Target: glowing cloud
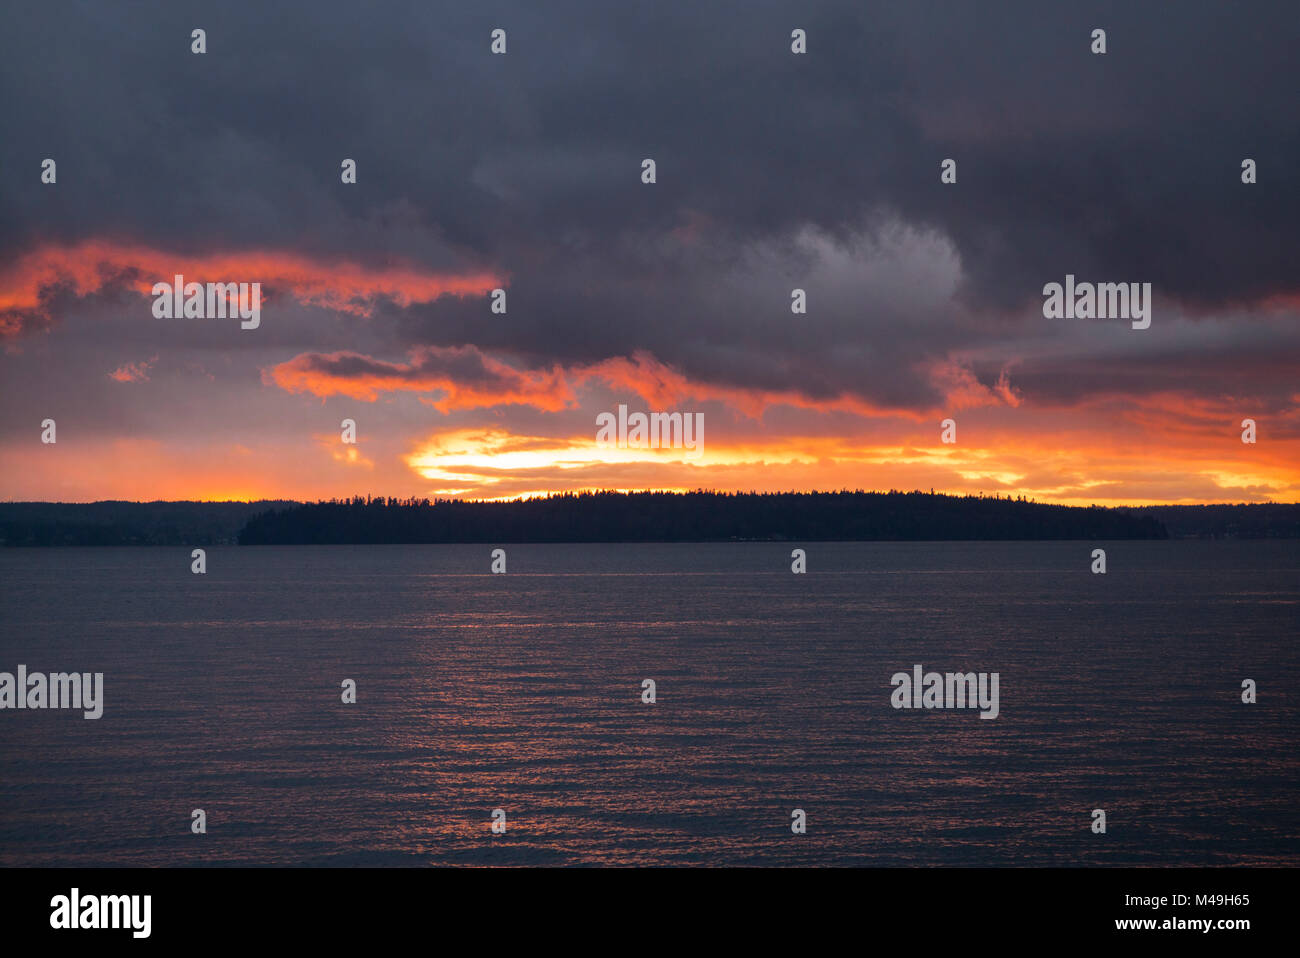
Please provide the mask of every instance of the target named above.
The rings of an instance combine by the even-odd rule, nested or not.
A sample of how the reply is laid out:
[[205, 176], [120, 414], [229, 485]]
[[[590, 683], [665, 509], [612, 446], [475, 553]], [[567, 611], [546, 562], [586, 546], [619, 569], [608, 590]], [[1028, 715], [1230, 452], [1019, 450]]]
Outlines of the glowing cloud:
[[502, 276], [479, 270], [462, 274], [432, 273], [408, 264], [371, 269], [353, 262], [317, 260], [302, 254], [273, 250], [224, 251], [190, 255], [174, 254], [134, 244], [97, 239], [70, 245], [46, 245], [24, 254], [0, 269], [0, 338], [9, 338], [51, 322], [50, 298], [59, 291], [68, 291], [81, 298], [108, 288], [125, 287], [149, 296], [153, 283], [181, 275], [192, 282], [258, 281], [266, 292], [286, 292], [300, 302], [356, 315], [368, 315], [382, 298], [401, 306], [432, 301], [442, 296], [482, 295], [504, 283]]
[[[441, 412], [512, 405], [526, 405], [550, 413], [576, 405], [578, 390], [598, 386], [635, 393], [657, 408], [666, 409], [688, 402], [719, 401], [755, 420], [773, 406], [852, 413], [861, 416], [896, 416], [918, 420], [927, 414], [916, 410], [882, 407], [853, 396], [814, 397], [795, 390], [763, 390], [694, 381], [644, 352], [564, 369], [557, 366], [547, 370], [520, 370], [473, 347], [425, 347], [410, 350], [406, 364], [389, 362], [350, 352], [302, 354], [263, 372], [263, 381], [289, 391], [320, 396], [344, 395], [373, 402], [384, 392], [440, 393], [440, 397], [422, 399]], [[996, 401], [996, 392], [985, 392]]]

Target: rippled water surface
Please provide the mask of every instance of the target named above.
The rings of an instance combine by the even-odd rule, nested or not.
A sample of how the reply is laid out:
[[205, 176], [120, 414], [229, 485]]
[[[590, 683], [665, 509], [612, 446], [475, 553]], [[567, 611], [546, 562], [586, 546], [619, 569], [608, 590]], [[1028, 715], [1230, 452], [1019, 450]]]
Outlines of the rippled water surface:
[[[188, 549], [0, 549], [0, 670], [105, 672], [105, 712], [98, 722], [69, 711], [0, 710], [0, 864], [14, 865], [135, 864], [734, 864], [849, 865], [1300, 864], [1300, 696], [1300, 542], [808, 543], [808, 575], [790, 574], [790, 543], [508, 546], [508, 574], [490, 575], [488, 546], [210, 548], [207, 575], [191, 575]], [[889, 677], [920, 662], [927, 670], [999, 672], [1001, 715], [989, 722], [972, 710], [893, 710]], [[1090, 575], [1090, 551], [1107, 548], [1109, 574]], [[191, 809], [207, 810], [208, 834], [190, 834]], [[1240, 703], [1242, 678], [1258, 682], [1259, 704]], [[1090, 833], [1091, 809], [1106, 809], [1108, 834]], [[791, 834], [790, 811], [807, 810], [808, 834]], [[494, 837], [489, 814], [506, 809], [508, 833]], [[641, 703], [642, 679], [657, 681], [658, 703]], [[340, 702], [340, 682], [353, 678], [358, 704]]]

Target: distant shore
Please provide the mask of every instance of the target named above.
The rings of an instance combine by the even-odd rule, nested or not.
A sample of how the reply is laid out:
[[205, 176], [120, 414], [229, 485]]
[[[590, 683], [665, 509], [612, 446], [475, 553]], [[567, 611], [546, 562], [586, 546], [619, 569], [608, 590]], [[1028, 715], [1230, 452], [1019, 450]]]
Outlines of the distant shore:
[[591, 492], [503, 502], [362, 498], [311, 503], [282, 500], [247, 502], [192, 502], [0, 503], [0, 545], [12, 547], [57, 546], [468, 543], [499, 542], [888, 541], [1227, 538], [1300, 538], [1300, 504], [1185, 505], [1132, 507], [1060, 506], [1007, 497], [957, 496], [919, 492], [700, 493], [637, 493]]

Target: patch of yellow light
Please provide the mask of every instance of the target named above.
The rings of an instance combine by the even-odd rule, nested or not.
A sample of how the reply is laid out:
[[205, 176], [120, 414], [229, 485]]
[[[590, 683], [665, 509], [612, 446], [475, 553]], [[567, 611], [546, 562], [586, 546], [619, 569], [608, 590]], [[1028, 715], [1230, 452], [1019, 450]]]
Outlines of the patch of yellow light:
[[1240, 487], [1261, 486], [1273, 484], [1286, 485], [1286, 479], [1281, 477], [1270, 477], [1251, 474], [1224, 472], [1207, 470], [1200, 473], [1221, 487]]
[[982, 480], [998, 482], [1004, 485], [1010, 486], [1020, 482], [1026, 477], [1022, 474], [1007, 472], [985, 471], [967, 471], [957, 470], [956, 474], [967, 481], [977, 482]]
[[213, 502], [249, 502], [277, 498], [274, 495], [270, 495], [263, 491], [256, 491], [249, 488], [240, 489], [227, 487], [218, 491], [209, 489], [197, 490], [185, 493], [184, 498], [194, 501]]
[[481, 490], [476, 490], [472, 497], [475, 501], [494, 502], [500, 502], [524, 499], [543, 498], [555, 494], [554, 490], [532, 490], [514, 491], [510, 493], [497, 496], [483, 494]]
[[374, 465], [373, 461], [361, 455], [358, 449], [352, 445], [348, 445], [345, 449], [341, 451], [336, 448], [331, 448], [331, 455], [334, 460], [340, 462], [350, 465], [358, 465], [366, 468], [373, 469]]
[[878, 447], [852, 447], [840, 437], [814, 437], [784, 438], [769, 444], [740, 442], [711, 448], [706, 440], [703, 452], [678, 448], [624, 448], [599, 444], [592, 438], [527, 437], [492, 428], [461, 430], [437, 435], [404, 459], [409, 467], [426, 479], [440, 478], [465, 482], [472, 476], [489, 477], [538, 470], [569, 470], [594, 465], [646, 464], [708, 466], [750, 466], [813, 465], [829, 461], [905, 465], [987, 457], [945, 447], [931, 451], [894, 446]]
[[467, 481], [470, 476], [481, 476], [485, 479], [505, 473], [574, 469], [597, 464], [612, 465], [644, 463], [710, 465], [734, 465], [758, 462], [780, 464], [817, 462], [819, 456], [791, 450], [786, 446], [780, 449], [773, 448], [733, 446], [715, 451], [706, 448], [701, 452], [679, 448], [625, 448], [599, 444], [593, 439], [573, 440], [516, 436], [501, 430], [472, 429], [439, 435], [405, 459], [408, 466], [425, 478]]

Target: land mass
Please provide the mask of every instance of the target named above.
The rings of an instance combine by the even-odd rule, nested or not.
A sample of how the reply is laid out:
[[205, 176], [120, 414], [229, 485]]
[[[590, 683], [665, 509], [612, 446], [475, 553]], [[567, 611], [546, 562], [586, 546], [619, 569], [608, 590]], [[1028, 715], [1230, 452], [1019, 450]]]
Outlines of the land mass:
[[67, 503], [21, 502], [0, 503], [0, 546], [160, 545], [173, 546], [315, 544], [721, 541], [754, 540], [1008, 540], [1223, 538], [1300, 538], [1300, 504], [1258, 504], [1125, 507], [1074, 507], [1039, 503], [1021, 498], [946, 495], [920, 492], [730, 493], [591, 492], [503, 502], [359, 497], [310, 503], [285, 500], [246, 502], [123, 502]]
[[729, 493], [593, 492], [502, 502], [359, 497], [310, 503], [285, 500], [246, 502], [120, 502], [70, 503], [0, 502], [0, 546], [160, 545], [171, 546], [321, 544], [717, 541], [1162, 539], [1167, 538], [1300, 538], [1300, 504], [1258, 504], [1127, 507], [1074, 507], [1039, 503], [1020, 498], [945, 495], [919, 492]]

